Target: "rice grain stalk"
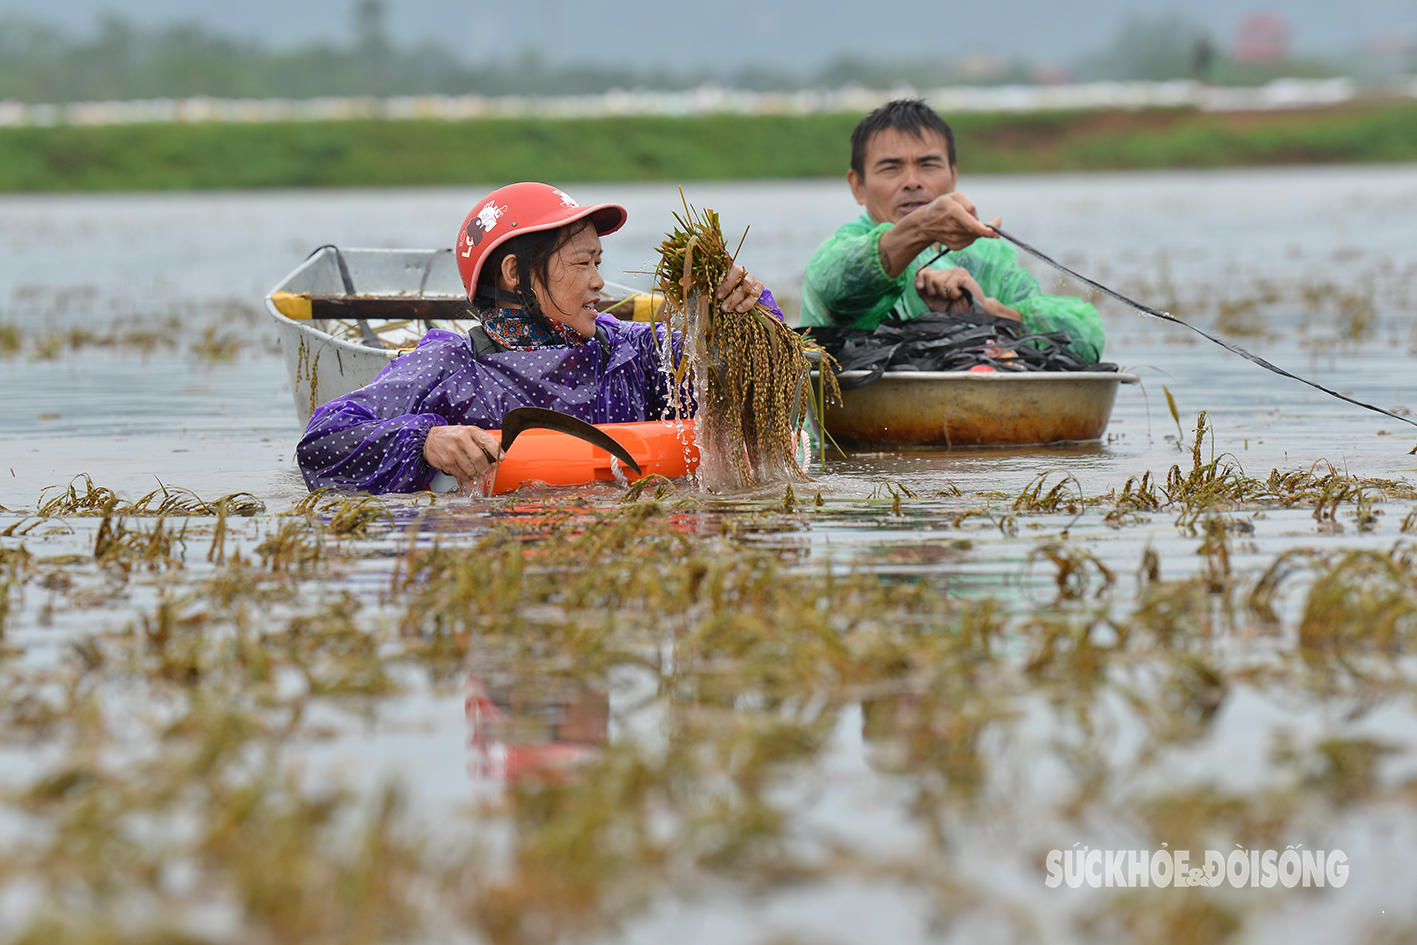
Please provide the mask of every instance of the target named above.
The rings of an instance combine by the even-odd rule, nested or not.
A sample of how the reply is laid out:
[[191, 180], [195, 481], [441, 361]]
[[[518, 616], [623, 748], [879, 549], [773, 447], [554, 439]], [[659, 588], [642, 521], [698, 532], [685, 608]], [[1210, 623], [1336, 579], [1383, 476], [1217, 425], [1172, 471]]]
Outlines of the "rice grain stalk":
[[[678, 360], [671, 359], [672, 387], [677, 390], [688, 372], [697, 404], [695, 427], [700, 454], [699, 481], [711, 491], [742, 489], [808, 479], [798, 461], [798, 444], [812, 398], [809, 352], [816, 352], [824, 366], [829, 360], [818, 344], [794, 331], [760, 302], [749, 312], [725, 312], [716, 304], [715, 291], [734, 267], [734, 255], [727, 250], [717, 213], [709, 208], [698, 212], [685, 202], [683, 215], [674, 214], [676, 225], [661, 244], [656, 276], [666, 299], [663, 315], [670, 328], [680, 331], [684, 343]], [[828, 394], [839, 401], [836, 379], [829, 369], [823, 371]]]

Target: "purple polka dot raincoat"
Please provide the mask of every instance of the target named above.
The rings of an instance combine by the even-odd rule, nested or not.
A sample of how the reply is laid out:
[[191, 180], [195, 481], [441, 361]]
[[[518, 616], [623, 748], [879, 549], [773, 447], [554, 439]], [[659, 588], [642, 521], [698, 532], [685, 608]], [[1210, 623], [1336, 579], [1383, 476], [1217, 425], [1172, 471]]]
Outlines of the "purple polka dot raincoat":
[[472, 340], [465, 334], [442, 330], [429, 331], [415, 350], [392, 361], [368, 386], [329, 401], [316, 410], [296, 451], [299, 464], [309, 488], [332, 487], [376, 493], [412, 492], [427, 488], [436, 472], [422, 455], [429, 428], [446, 424], [498, 429], [506, 412], [521, 405], [558, 410], [590, 423], [634, 422], [660, 418], [671, 407], [670, 380], [660, 368], [665, 327], [600, 316], [596, 338], [576, 347], [545, 347], [475, 355]]

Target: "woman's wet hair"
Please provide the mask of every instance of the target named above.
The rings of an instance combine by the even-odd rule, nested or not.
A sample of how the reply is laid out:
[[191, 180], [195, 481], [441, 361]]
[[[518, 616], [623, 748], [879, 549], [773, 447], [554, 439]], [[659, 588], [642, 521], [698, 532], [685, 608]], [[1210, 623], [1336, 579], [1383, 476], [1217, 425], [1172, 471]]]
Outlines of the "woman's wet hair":
[[558, 228], [522, 234], [505, 241], [490, 253], [482, 265], [474, 306], [480, 311], [500, 307], [495, 292], [483, 292], [487, 289], [496, 291], [503, 261], [507, 255], [515, 256], [518, 285], [515, 292], [525, 312], [534, 320], [538, 319], [550, 325], [550, 320], [541, 309], [533, 288], [535, 284], [547, 289], [551, 261], [582, 227], [589, 224], [589, 220], [579, 220]]
[[910, 133], [923, 140], [925, 130], [932, 131], [942, 136], [947, 145], [948, 159], [951, 166], [956, 165], [956, 151], [952, 129], [939, 115], [920, 98], [892, 100], [873, 111], [856, 126], [851, 136], [851, 169], [864, 179], [866, 151], [870, 141], [877, 134], [888, 129], [894, 129]]

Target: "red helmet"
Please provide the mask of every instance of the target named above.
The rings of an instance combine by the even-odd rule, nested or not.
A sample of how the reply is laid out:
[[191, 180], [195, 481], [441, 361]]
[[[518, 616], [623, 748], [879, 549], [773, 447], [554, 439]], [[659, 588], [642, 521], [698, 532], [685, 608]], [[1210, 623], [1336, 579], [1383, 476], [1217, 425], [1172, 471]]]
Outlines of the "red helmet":
[[606, 203], [582, 208], [565, 192], [543, 183], [524, 182], [509, 185], [494, 191], [478, 202], [465, 220], [454, 246], [458, 269], [469, 298], [473, 298], [483, 262], [496, 247], [516, 235], [557, 228], [590, 216], [599, 235], [606, 235], [619, 229], [627, 219], [627, 211], [621, 205]]

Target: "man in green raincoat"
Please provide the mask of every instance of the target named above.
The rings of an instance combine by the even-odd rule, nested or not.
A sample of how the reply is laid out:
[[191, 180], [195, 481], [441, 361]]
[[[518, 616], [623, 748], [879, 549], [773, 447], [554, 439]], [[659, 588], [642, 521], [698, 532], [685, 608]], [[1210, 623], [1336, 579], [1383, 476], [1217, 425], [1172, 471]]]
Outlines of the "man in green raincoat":
[[976, 301], [986, 314], [1019, 321], [1034, 333], [1067, 332], [1072, 352], [1091, 363], [1100, 360], [1105, 338], [1096, 308], [1074, 297], [1044, 294], [1031, 274], [1019, 264], [1015, 250], [978, 219], [974, 204], [955, 190], [957, 174], [953, 131], [922, 99], [892, 100], [863, 119], [852, 134], [852, 163], [847, 178], [857, 202], [866, 208], [862, 216], [843, 226], [814, 253], [805, 273], [801, 324], [873, 330], [885, 318], [912, 319], [931, 311], [963, 311]]

